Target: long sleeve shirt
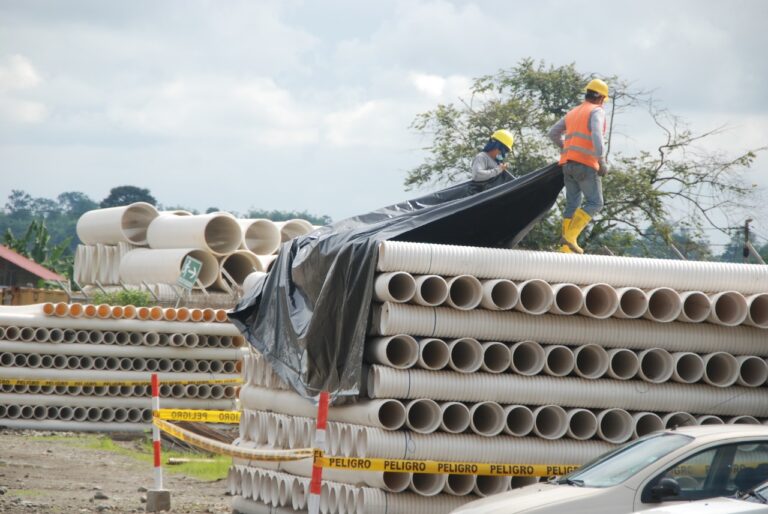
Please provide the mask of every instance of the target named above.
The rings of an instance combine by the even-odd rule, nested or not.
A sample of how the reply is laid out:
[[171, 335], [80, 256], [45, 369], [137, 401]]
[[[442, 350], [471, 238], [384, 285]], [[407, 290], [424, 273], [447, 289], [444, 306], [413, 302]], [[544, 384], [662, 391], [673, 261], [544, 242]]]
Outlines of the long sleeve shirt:
[[485, 152], [482, 151], [476, 155], [471, 164], [472, 180], [478, 182], [483, 182], [491, 179], [502, 173], [503, 171], [499, 164]]
[[[595, 152], [600, 162], [604, 162], [604, 144], [603, 131], [605, 124], [605, 113], [603, 108], [595, 109], [591, 112], [589, 121], [593, 144]], [[550, 129], [548, 136], [558, 148], [563, 149], [563, 137], [566, 131], [565, 118], [564, 116]]]

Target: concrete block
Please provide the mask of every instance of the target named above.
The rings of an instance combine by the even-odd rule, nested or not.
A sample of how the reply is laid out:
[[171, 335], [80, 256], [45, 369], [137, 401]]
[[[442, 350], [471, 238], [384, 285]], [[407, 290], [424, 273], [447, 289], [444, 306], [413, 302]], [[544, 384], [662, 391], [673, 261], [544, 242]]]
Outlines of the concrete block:
[[147, 512], [152, 512], [169, 511], [171, 508], [171, 495], [169, 490], [162, 489], [158, 490], [151, 490], [147, 491], [146, 498], [147, 498], [145, 510]]

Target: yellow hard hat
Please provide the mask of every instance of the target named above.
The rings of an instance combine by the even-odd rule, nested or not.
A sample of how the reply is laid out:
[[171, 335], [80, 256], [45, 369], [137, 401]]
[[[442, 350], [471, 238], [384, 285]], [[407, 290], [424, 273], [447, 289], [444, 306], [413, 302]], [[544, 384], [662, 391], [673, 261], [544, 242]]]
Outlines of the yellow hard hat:
[[585, 92], [588, 91], [593, 91], [607, 98], [608, 98], [609, 94], [609, 89], [607, 84], [603, 80], [595, 78], [590, 81], [585, 88]]
[[510, 152], [514, 143], [514, 136], [509, 130], [501, 129], [496, 131], [491, 135], [491, 139], [495, 139], [507, 147]]

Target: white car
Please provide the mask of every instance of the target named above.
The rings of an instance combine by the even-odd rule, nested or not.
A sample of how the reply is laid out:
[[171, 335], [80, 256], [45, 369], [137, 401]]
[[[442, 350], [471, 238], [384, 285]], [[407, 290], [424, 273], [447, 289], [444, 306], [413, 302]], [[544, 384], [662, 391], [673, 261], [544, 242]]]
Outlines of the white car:
[[718, 497], [710, 499], [684, 503], [642, 511], [642, 514], [768, 514], [768, 481], [733, 498]]
[[682, 428], [655, 433], [633, 441], [596, 459], [562, 478], [513, 490], [469, 503], [452, 512], [459, 514], [508, 514], [519, 513], [542, 514], [612, 514], [645, 510], [650, 508], [723, 496], [731, 496], [740, 491], [747, 491], [768, 479], [768, 425], [707, 425]]

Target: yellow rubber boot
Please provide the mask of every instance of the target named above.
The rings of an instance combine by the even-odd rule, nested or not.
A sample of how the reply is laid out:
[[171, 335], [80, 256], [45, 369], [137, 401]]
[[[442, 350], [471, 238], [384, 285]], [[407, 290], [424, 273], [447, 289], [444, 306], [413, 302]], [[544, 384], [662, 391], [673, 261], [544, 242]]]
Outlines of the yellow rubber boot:
[[567, 244], [575, 253], [584, 254], [583, 249], [579, 247], [577, 241], [578, 237], [590, 221], [593, 218], [586, 212], [580, 208], [575, 211], [568, 228], [565, 238]]
[[559, 250], [562, 253], [574, 253], [570, 248], [566, 242], [565, 237], [568, 230], [571, 222], [571, 218], [564, 218], [562, 222], [562, 234], [560, 242], [563, 243]]

